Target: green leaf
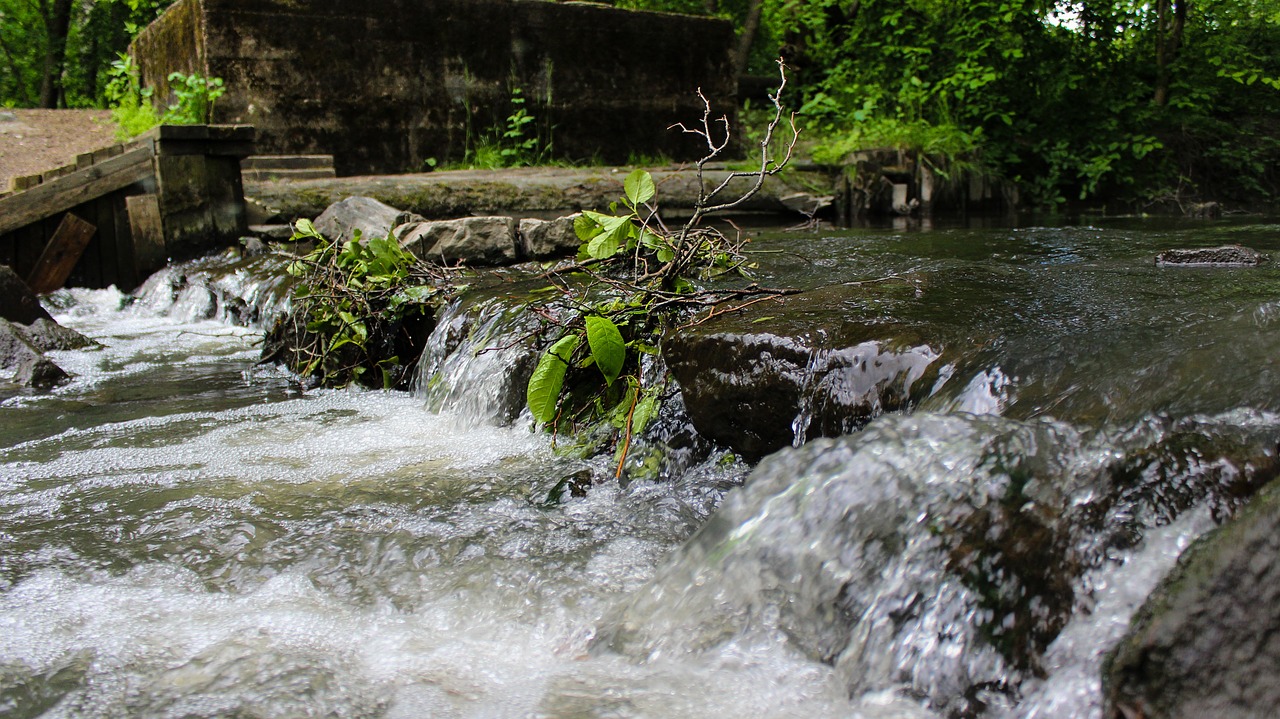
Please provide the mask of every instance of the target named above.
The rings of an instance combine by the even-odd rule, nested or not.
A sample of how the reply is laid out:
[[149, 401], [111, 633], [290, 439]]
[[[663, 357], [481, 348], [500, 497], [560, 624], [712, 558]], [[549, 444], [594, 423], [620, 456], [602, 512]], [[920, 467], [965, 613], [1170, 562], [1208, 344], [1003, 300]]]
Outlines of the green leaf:
[[291, 238], [292, 240], [307, 239], [323, 239], [322, 235], [316, 229], [311, 220], [303, 218], [296, 221], [294, 228], [294, 232]]
[[641, 395], [632, 413], [631, 432], [636, 435], [642, 434], [649, 423], [657, 414], [660, 404], [660, 400], [657, 392], [650, 390], [646, 390]]
[[581, 242], [588, 242], [602, 231], [600, 224], [584, 213], [575, 218], [574, 223], [575, 234]]
[[588, 342], [597, 366], [605, 377], [606, 383], [611, 385], [621, 373], [626, 354], [624, 341], [618, 328], [609, 318], [593, 315], [585, 318]]
[[628, 200], [633, 208], [653, 198], [656, 194], [656, 187], [652, 177], [648, 171], [637, 169], [630, 173], [624, 180], [624, 189]]
[[587, 245], [587, 253], [594, 259], [606, 259], [616, 254], [632, 228], [630, 216], [612, 216], [588, 211], [584, 212], [584, 216], [588, 216], [602, 227], [603, 231], [590, 240]]
[[581, 342], [581, 337], [575, 333], [561, 338], [543, 354], [527, 386], [527, 404], [536, 421], [545, 424], [555, 419], [556, 408], [571, 355]]

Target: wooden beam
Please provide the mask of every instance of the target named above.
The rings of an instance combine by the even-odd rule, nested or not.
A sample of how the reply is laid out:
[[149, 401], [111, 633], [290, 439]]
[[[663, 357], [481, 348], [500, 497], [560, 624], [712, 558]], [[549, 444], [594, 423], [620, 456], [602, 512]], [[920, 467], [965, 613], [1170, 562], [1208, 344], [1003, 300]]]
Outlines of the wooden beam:
[[0, 199], [0, 235], [58, 213], [107, 193], [133, 184], [153, 175], [152, 152], [151, 146], [144, 146], [83, 169]]
[[53, 291], [63, 286], [96, 230], [95, 226], [71, 213], [66, 213], [51, 239], [50, 239], [26, 282], [33, 292], [41, 294]]
[[133, 244], [132, 252], [135, 270], [139, 279], [143, 278], [164, 266], [167, 260], [162, 218], [157, 195], [153, 194], [129, 196], [125, 198]]

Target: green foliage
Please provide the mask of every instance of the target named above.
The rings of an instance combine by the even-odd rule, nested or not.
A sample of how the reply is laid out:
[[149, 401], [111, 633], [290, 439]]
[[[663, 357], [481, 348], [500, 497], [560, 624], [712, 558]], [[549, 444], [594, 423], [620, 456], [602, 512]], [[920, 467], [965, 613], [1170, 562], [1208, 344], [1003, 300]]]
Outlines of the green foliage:
[[171, 91], [176, 98], [176, 102], [168, 106], [163, 115], [157, 114], [152, 101], [153, 89], [141, 87], [139, 70], [131, 56], [121, 53], [111, 66], [110, 79], [106, 89], [106, 96], [112, 108], [112, 116], [118, 128], [117, 133], [120, 140], [136, 136], [160, 124], [187, 125], [211, 122], [214, 103], [225, 92], [221, 78], [206, 78], [194, 73], [190, 75], [174, 72], [168, 76]]
[[293, 294], [297, 311], [292, 317], [294, 334], [298, 347], [290, 367], [301, 376], [316, 377], [326, 386], [342, 386], [354, 381], [368, 386], [394, 387], [407, 378], [407, 366], [399, 357], [410, 356], [401, 336], [406, 325], [430, 317], [446, 290], [429, 268], [403, 249], [393, 235], [363, 240], [357, 232], [353, 239], [342, 243], [333, 242], [322, 236], [310, 221], [303, 219], [296, 224], [293, 240], [317, 243], [314, 250], [290, 264], [288, 272], [302, 281]]
[[136, 136], [160, 124], [160, 120], [151, 101], [152, 89], [141, 87], [139, 71], [131, 56], [122, 52], [111, 65], [110, 78], [106, 91], [106, 96], [112, 107], [112, 117], [117, 126], [117, 136], [121, 141]]
[[[751, 298], [748, 302], [791, 292], [750, 284], [742, 240], [700, 225], [708, 214], [733, 208], [755, 195], [767, 177], [785, 169], [800, 133], [791, 121], [792, 136], [777, 155], [772, 137], [786, 115], [779, 98], [786, 83], [785, 67], [779, 60], [780, 87], [772, 97], [774, 110], [759, 138], [759, 159], [749, 171], [732, 171], [718, 186], [707, 189], [704, 167], [730, 145], [727, 119], [712, 120], [710, 102], [699, 92], [706, 109], [700, 126], [677, 128], [706, 142], [707, 154], [696, 163], [700, 192], [693, 214], [682, 228], [671, 230], [657, 214], [658, 186], [650, 172], [638, 168], [624, 177], [620, 201], [611, 204], [609, 212], [583, 211], [573, 225], [581, 245], [576, 264], [549, 269], [550, 286], [534, 292], [536, 314], [545, 320], [545, 334], [556, 339], [543, 353], [526, 389], [527, 404], [535, 421], [587, 451], [598, 451], [601, 442], [613, 440], [619, 478], [626, 466], [633, 441], [658, 414], [668, 381], [656, 358], [663, 333], [701, 311], [710, 313], [734, 310], [721, 306], [735, 298]], [[662, 455], [651, 447], [637, 453], [631, 466], [642, 473], [656, 474]], [[723, 199], [731, 180], [750, 179], [749, 188], [732, 199]], [[710, 286], [711, 278], [731, 278], [737, 281]]]
[[[59, 107], [106, 107], [108, 102], [107, 88], [111, 63], [129, 44], [139, 31], [159, 15], [174, 0], [97, 0], [71, 4], [70, 26], [65, 43], [65, 63], [58, 78], [62, 89], [56, 100]], [[45, 64], [52, 42], [50, 33], [58, 3], [26, 0], [0, 0], [0, 81], [0, 104], [9, 107], [33, 107], [39, 104], [42, 85], [51, 69]]]
[[540, 135], [536, 119], [527, 108], [527, 101], [521, 88], [513, 87], [509, 101], [512, 109], [503, 126], [479, 137], [473, 146], [467, 148], [462, 167], [478, 169], [496, 169], [528, 166], [542, 163], [548, 159], [551, 148], [549, 139], [544, 141]]
[[1173, 184], [1193, 195], [1199, 186], [1221, 198], [1241, 189], [1262, 199], [1277, 192], [1275, 137], [1280, 111], [1280, 58], [1272, 50], [1280, 40], [1280, 17], [1275, 0], [1172, 0], [1168, 3], [1025, 2], [1021, 0], [980, 0], [973, 2], [863, 0], [776, 0], [766, 17], [789, 49], [788, 59], [799, 66], [803, 113], [823, 140], [815, 150], [816, 158], [832, 162], [859, 148], [894, 147], [960, 160], [1013, 180], [1036, 202], [1052, 205], [1070, 200], [1100, 198], [1141, 199]]
[[224, 93], [225, 89], [221, 78], [207, 78], [195, 73], [188, 75], [178, 72], [172, 72], [167, 78], [171, 90], [177, 101], [169, 106], [161, 119], [161, 124], [202, 124], [211, 122], [214, 104]]
[[621, 373], [626, 359], [626, 352], [623, 338], [619, 329], [609, 318], [597, 315], [585, 316], [586, 334], [593, 361], [604, 377], [606, 384], [611, 385]]
[[543, 354], [529, 381], [527, 388], [527, 403], [535, 420], [545, 424], [554, 420], [566, 372], [569, 366], [573, 353], [581, 342], [581, 336], [577, 334], [568, 334], [558, 340]]

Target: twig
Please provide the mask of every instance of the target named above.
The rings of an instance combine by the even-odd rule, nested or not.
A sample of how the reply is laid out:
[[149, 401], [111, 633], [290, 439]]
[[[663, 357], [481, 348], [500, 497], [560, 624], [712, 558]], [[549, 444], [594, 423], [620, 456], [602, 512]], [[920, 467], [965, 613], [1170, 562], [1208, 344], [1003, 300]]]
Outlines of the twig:
[[637, 387], [627, 417], [624, 435], [624, 442], [621, 450], [619, 462], [615, 474], [615, 479], [621, 478], [632, 435], [632, 418], [641, 393], [641, 386], [637, 378]]

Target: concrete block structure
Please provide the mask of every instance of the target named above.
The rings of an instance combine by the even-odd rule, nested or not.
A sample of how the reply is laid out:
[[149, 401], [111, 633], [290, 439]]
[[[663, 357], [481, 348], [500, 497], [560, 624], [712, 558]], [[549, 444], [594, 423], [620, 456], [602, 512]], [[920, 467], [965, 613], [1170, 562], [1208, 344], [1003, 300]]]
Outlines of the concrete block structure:
[[[668, 126], [700, 121], [704, 110], [695, 92], [701, 88], [720, 114], [734, 115], [736, 89], [730, 58], [735, 33], [727, 20], [633, 11], [589, 3], [520, 0], [180, 0], [138, 37], [132, 49], [144, 78], [162, 102], [169, 93], [166, 78], [173, 71], [223, 78], [228, 92], [215, 104], [214, 122], [255, 125], [259, 154], [332, 154], [337, 175], [419, 171], [432, 157], [438, 162], [461, 160], [470, 146], [505, 129], [506, 120], [518, 106], [536, 119], [525, 128], [558, 158], [621, 163], [636, 156], [663, 155], [682, 160], [698, 158], [705, 144]], [[512, 103], [518, 89], [523, 105]]]

